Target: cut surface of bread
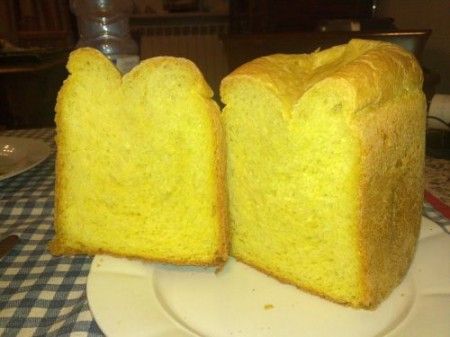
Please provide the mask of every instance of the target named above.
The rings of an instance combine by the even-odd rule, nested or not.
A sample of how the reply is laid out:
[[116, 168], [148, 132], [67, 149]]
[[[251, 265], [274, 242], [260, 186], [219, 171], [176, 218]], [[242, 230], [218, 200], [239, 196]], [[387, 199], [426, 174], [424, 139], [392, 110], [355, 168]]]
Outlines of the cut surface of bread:
[[272, 55], [254, 60], [238, 68], [221, 82], [221, 96], [225, 105], [223, 115], [227, 144], [227, 166], [231, 235], [231, 255], [281, 280], [335, 301], [356, 307], [373, 308], [383, 300], [402, 279], [412, 259], [420, 226], [423, 185], [425, 115], [424, 95], [421, 90], [422, 74], [417, 61], [400, 47], [382, 42], [353, 40], [348, 44], [307, 55]]
[[158, 57], [146, 60], [122, 77], [112, 63], [98, 51], [87, 47], [72, 52], [68, 64], [69, 75], [59, 94], [56, 108], [57, 144], [55, 210], [55, 225], [56, 235], [49, 248], [55, 254], [87, 253], [92, 254], [105, 253], [180, 264], [221, 264], [227, 257], [227, 245], [224, 142], [220, 123], [219, 108], [211, 98], [212, 93], [196, 66], [186, 59], [170, 57]]

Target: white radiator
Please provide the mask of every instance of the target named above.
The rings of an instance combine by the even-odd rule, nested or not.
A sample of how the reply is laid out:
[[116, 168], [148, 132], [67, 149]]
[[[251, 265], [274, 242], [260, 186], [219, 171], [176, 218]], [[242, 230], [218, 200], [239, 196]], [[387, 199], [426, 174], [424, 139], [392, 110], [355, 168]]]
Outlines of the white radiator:
[[141, 30], [141, 58], [143, 59], [155, 56], [165, 55], [185, 57], [191, 60], [197, 65], [204, 75], [207, 81], [213, 90], [217, 99], [218, 95], [218, 91], [221, 79], [228, 73], [228, 68], [225, 51], [219, 35], [226, 33], [227, 26], [223, 25], [218, 26], [151, 26]]

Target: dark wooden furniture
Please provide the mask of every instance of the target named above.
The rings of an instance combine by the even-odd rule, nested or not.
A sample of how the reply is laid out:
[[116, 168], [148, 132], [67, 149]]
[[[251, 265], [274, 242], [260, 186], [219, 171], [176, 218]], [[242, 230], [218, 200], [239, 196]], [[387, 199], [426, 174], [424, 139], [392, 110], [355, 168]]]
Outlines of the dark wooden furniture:
[[73, 45], [76, 33], [74, 17], [71, 15], [69, 7], [69, 0], [6, 0], [1, 10], [6, 10], [9, 20], [6, 24], [8, 27], [9, 34], [5, 38], [17, 45], [23, 47], [65, 47]]
[[57, 93], [63, 81], [67, 74], [65, 67], [67, 60], [67, 53], [63, 52], [45, 60], [30, 62], [20, 62], [5, 64], [0, 64], [0, 124], [9, 129], [20, 128], [30, 128], [50, 126], [54, 126], [54, 108]]
[[5, 19], [3, 35], [1, 38], [12, 44], [0, 50], [0, 127], [13, 128], [24, 128], [53, 126], [54, 112], [54, 107], [58, 90], [67, 74], [65, 68], [68, 52], [74, 44], [76, 32], [74, 19], [70, 12], [69, 5], [69, 0], [5, 0], [0, 3], [0, 17]]
[[230, 32], [234, 34], [259, 33], [281, 32], [294, 31], [311, 31], [315, 29], [320, 21], [334, 19], [354, 19], [364, 21], [372, 18], [375, 2], [371, 0], [230, 0]]

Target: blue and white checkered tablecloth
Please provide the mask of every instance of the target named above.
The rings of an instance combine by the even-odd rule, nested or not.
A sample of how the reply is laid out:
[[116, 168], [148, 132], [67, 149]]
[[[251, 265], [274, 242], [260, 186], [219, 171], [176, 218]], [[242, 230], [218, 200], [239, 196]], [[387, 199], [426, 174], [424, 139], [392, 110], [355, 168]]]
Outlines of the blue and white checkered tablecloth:
[[[86, 294], [86, 282], [92, 259], [86, 256], [68, 257], [53, 257], [46, 248], [53, 235], [54, 165], [55, 156], [53, 152], [48, 159], [36, 167], [17, 176], [0, 181], [0, 239], [12, 234], [20, 236], [20, 241], [8, 255], [0, 259], [0, 336], [104, 336], [96, 324], [89, 310]], [[54, 131], [50, 129], [39, 129], [37, 130], [18, 130], [1, 132], [1, 136], [12, 136], [43, 139], [54, 149]]]
[[[54, 163], [55, 157], [53, 152], [48, 159], [36, 167], [17, 176], [0, 181], [0, 239], [12, 234], [20, 236], [20, 242], [9, 254], [0, 259], [0, 336], [104, 336], [96, 324], [89, 310], [86, 294], [86, 282], [92, 258], [84, 256], [70, 257], [54, 257], [47, 251], [47, 246], [53, 235]], [[54, 149], [54, 129], [38, 129], [36, 130], [19, 130], [3, 131], [0, 135], [43, 139]], [[450, 221], [442, 216], [425, 202], [423, 210], [424, 215], [437, 223], [448, 232], [450, 227]]]

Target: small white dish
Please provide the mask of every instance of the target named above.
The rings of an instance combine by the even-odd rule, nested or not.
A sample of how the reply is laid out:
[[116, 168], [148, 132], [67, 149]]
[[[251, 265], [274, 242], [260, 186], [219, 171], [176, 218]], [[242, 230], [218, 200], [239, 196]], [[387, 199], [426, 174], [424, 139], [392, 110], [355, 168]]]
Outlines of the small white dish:
[[50, 155], [51, 151], [50, 147], [43, 141], [36, 139], [13, 137], [8, 137], [0, 136], [0, 181], [14, 176], [24, 172], [34, 167], [43, 161]]
[[336, 304], [309, 294], [289, 285], [283, 284], [233, 259], [229, 260], [222, 271], [215, 273], [213, 268], [169, 266], [106, 256], [96, 256], [92, 263], [87, 283], [87, 292], [89, 305], [95, 319], [102, 330], [109, 337], [121, 336], [174, 337], [202, 336], [209, 337], [241, 336], [256, 337], [290, 337], [294, 336], [319, 337], [379, 337], [383, 336], [396, 337], [421, 337], [426, 336], [447, 337], [450, 330], [450, 236], [442, 231], [439, 226], [427, 219], [423, 218], [420, 241], [414, 261], [405, 279], [375, 311], [358, 310]]

